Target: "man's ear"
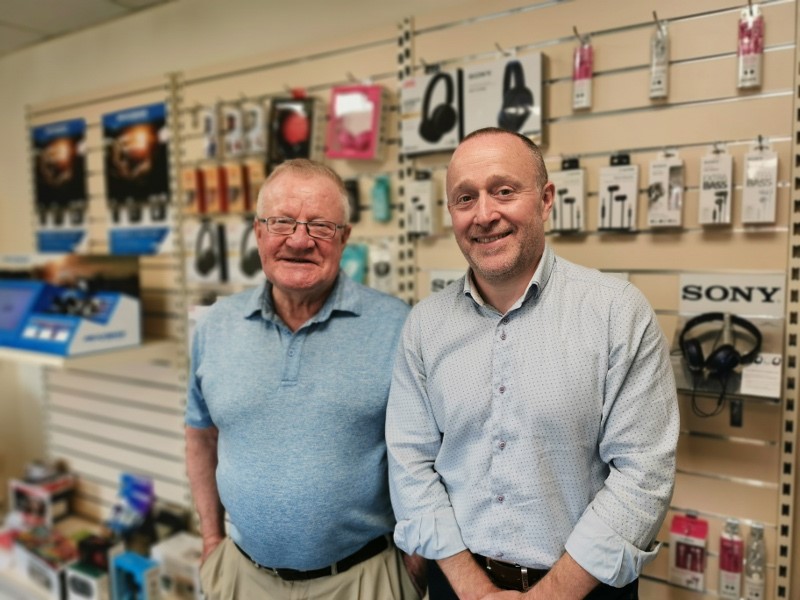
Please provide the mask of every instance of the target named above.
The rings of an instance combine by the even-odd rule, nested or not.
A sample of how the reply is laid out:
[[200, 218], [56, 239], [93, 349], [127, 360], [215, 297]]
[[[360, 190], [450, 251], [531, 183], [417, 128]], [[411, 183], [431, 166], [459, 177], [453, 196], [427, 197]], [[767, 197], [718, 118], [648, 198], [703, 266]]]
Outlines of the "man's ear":
[[348, 224], [349, 225], [346, 225], [342, 232], [342, 245], [346, 244], [349, 238], [352, 231], [352, 226]]
[[552, 181], [548, 181], [544, 187], [541, 194], [542, 204], [542, 220], [545, 221], [548, 219], [554, 203], [555, 193], [555, 186]]

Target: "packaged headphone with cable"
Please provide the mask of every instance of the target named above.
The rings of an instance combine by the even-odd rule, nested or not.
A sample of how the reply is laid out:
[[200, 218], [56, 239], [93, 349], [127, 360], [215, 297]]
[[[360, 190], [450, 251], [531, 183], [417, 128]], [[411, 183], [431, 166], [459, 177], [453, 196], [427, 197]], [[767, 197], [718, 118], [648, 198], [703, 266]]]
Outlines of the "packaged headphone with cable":
[[360, 160], [372, 160], [380, 158], [380, 139], [383, 98], [383, 87], [376, 85], [349, 85], [333, 87], [331, 91], [329, 118], [327, 126], [325, 156], [329, 158], [340, 158]]
[[240, 284], [252, 284], [263, 280], [265, 276], [263, 272], [253, 225], [253, 214], [225, 217], [225, 238], [227, 242], [227, 260], [229, 268], [229, 279], [231, 283]]
[[468, 134], [473, 131], [486, 127], [498, 127], [535, 138], [540, 144], [542, 140], [542, 88], [543, 56], [541, 52], [517, 57], [504, 56], [500, 59], [489, 63], [474, 64], [464, 68], [464, 133]]
[[244, 151], [243, 128], [243, 114], [238, 105], [226, 105], [222, 107], [222, 128], [223, 152], [224, 157], [230, 158], [240, 156]]
[[263, 153], [266, 149], [266, 113], [265, 106], [258, 102], [247, 102], [242, 105], [242, 125], [243, 153], [250, 154]]
[[296, 158], [312, 158], [315, 112], [313, 99], [304, 97], [298, 92], [298, 98], [277, 98], [272, 101], [269, 120], [269, 165], [276, 165], [286, 160]]
[[198, 219], [186, 219], [183, 228], [185, 248], [185, 269], [187, 281], [193, 283], [220, 283], [228, 280], [227, 248], [226, 244], [225, 227], [221, 222], [208, 218]]
[[460, 68], [452, 71], [441, 71], [409, 78], [403, 81], [401, 89], [401, 153], [411, 155], [453, 150], [463, 137], [462, 102], [462, 72]]
[[638, 165], [630, 165], [628, 155], [616, 155], [611, 157], [611, 165], [607, 167], [601, 167], [599, 171], [599, 187], [598, 191], [599, 201], [598, 230], [619, 231], [635, 231], [637, 227], [638, 183]]
[[678, 227], [682, 226], [682, 216], [684, 185], [684, 167], [683, 160], [673, 152], [662, 152], [649, 166], [649, 184], [647, 189], [648, 205], [648, 226], [655, 228]]
[[555, 196], [550, 218], [551, 222], [551, 231], [564, 234], [581, 232], [585, 230], [586, 174], [585, 169], [581, 168], [578, 159], [566, 159], [562, 161], [562, 170], [551, 172], [549, 177], [555, 186]]
[[725, 151], [714, 147], [709, 154], [701, 158], [700, 173], [699, 221], [700, 225], [730, 225], [732, 220], [733, 184], [733, 157]]

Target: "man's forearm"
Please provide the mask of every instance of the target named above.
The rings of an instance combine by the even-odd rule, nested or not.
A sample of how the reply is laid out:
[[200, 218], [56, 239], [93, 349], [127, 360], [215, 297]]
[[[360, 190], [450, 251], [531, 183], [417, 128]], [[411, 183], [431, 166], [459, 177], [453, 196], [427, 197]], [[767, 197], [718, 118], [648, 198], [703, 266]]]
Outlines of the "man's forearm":
[[488, 594], [500, 590], [491, 581], [486, 573], [474, 559], [469, 551], [465, 550], [455, 555], [437, 561], [440, 568], [447, 578], [460, 600], [477, 600]]
[[581, 600], [598, 585], [600, 582], [579, 565], [566, 551], [553, 566], [545, 577], [523, 596], [532, 600], [546, 600], [556, 598], [567, 600]]
[[203, 558], [224, 538], [224, 509], [221, 503], [216, 483], [217, 451], [218, 430], [213, 427], [202, 429], [186, 427], [186, 457], [187, 473], [195, 506], [200, 519], [200, 528], [204, 543]]

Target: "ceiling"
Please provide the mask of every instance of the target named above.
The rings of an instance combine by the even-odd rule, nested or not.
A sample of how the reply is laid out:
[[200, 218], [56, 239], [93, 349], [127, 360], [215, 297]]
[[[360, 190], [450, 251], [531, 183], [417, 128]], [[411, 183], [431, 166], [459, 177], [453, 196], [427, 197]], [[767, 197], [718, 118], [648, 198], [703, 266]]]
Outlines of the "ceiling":
[[129, 15], [136, 12], [164, 4], [174, 0], [0, 0], [0, 57], [32, 45]]

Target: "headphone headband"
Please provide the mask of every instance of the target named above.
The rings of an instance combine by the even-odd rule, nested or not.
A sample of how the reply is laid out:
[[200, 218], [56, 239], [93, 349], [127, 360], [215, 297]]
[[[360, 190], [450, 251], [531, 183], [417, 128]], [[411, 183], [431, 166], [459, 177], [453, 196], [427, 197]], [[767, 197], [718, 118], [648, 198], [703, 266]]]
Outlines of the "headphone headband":
[[512, 89], [512, 78], [515, 84], [514, 87], [519, 87], [521, 88], [525, 86], [524, 71], [519, 60], [512, 60], [507, 63], [504, 71], [503, 86], [503, 93], [506, 93]]
[[428, 83], [424, 96], [422, 108], [423, 119], [428, 117], [431, 99], [433, 95], [433, 92], [440, 80], [444, 80], [446, 87], [446, 96], [444, 104], [449, 105], [453, 103], [454, 97], [454, 86], [453, 81], [449, 74], [445, 72], [437, 72], [434, 76]]
[[[751, 322], [734, 314], [730, 314], [731, 324], [739, 327], [745, 330], [752, 336], [754, 344], [752, 349], [747, 353], [741, 355], [741, 364], [747, 364], [753, 361], [759, 353], [762, 345], [762, 335], [758, 328]], [[725, 313], [719, 312], [699, 314], [686, 322], [679, 336], [679, 344], [682, 349], [686, 338], [690, 331], [701, 324], [718, 321], [724, 321]]]

